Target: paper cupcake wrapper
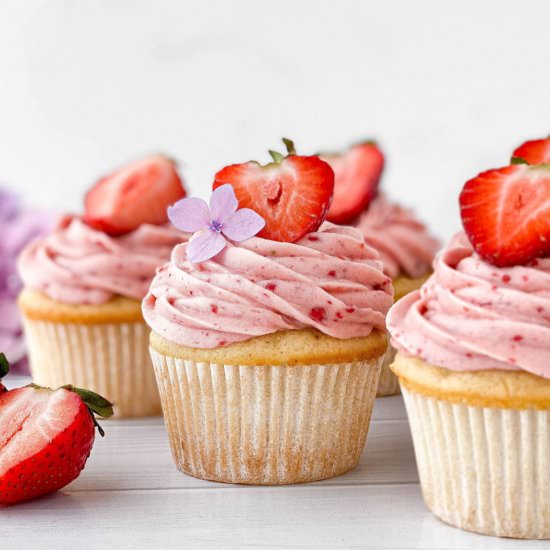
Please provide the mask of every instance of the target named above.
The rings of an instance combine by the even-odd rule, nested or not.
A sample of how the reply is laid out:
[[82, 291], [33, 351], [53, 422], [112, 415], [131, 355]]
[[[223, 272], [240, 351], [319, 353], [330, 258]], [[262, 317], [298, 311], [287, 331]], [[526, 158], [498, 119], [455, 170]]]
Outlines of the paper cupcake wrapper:
[[390, 367], [394, 360], [396, 353], [396, 349], [389, 345], [382, 366], [379, 384], [377, 393], [377, 397], [382, 397], [396, 395], [400, 393], [400, 388], [398, 378], [393, 372]]
[[161, 407], [153, 369], [148, 351], [150, 330], [143, 322], [112, 324], [72, 324], [48, 322], [25, 319], [24, 323], [28, 346], [32, 377], [35, 383], [53, 388], [66, 384], [71, 384], [98, 392], [113, 402], [116, 417], [135, 417], [161, 415]]
[[494, 536], [535, 539], [550, 538], [550, 411], [485, 408], [453, 403], [412, 392], [401, 387], [409, 418], [424, 500], [435, 515], [451, 525], [467, 530]]
[[364, 446], [376, 393], [382, 358], [366, 362], [327, 365], [289, 366], [243, 366], [200, 363], [165, 356], [151, 349], [152, 357], [174, 459], [178, 468], [185, 473], [203, 479], [233, 483], [272, 485], [309, 482], [336, 476], [356, 467]]

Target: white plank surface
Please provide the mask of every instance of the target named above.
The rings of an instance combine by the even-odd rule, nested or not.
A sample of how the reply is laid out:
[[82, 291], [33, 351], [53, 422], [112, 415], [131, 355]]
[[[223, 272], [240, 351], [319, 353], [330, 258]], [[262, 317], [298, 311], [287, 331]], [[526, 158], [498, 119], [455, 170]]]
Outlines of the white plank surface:
[[[408, 425], [401, 397], [378, 399], [373, 417], [367, 445], [358, 469], [334, 479], [312, 484], [287, 487], [249, 487], [206, 482], [183, 475], [173, 466], [162, 418], [127, 421], [105, 421], [106, 437], [97, 441], [87, 466], [81, 477], [60, 493], [40, 500], [1, 510], [3, 548], [10, 549], [20, 547], [26, 550], [49, 548], [60, 550], [113, 548], [123, 550], [160, 549], [267, 548], [460, 549], [511, 549], [524, 550], [547, 549], [550, 543], [506, 540], [480, 536], [449, 527], [435, 518], [424, 506], [419, 487]], [[8, 385], [17, 385], [27, 380], [8, 377]]]

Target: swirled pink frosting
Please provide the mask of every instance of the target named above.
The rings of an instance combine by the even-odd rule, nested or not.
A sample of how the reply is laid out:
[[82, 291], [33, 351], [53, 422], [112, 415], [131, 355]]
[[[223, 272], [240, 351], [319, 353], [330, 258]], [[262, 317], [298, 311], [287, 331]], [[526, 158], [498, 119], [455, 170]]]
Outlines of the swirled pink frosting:
[[68, 304], [100, 304], [106, 302], [116, 295], [120, 295], [139, 300], [144, 297], [157, 268], [166, 262], [174, 246], [184, 240], [182, 233], [170, 226], [157, 226], [145, 224], [127, 235], [113, 237], [89, 227], [76, 217], [67, 226], [61, 226], [48, 236], [34, 241], [27, 246], [19, 257], [19, 269], [21, 277], [26, 287], [41, 291], [53, 299]]
[[412, 293], [396, 303], [391, 310], [387, 320], [393, 345], [404, 353], [422, 358], [432, 364], [454, 370], [520, 369], [550, 379], [550, 258], [536, 260], [529, 265], [499, 268], [484, 261], [474, 253], [464, 234], [460, 234], [436, 258], [434, 273], [419, 291]]
[[313, 327], [328, 335], [342, 339], [369, 335], [373, 329], [385, 330], [385, 315], [392, 302], [391, 280], [384, 274], [376, 251], [366, 245], [360, 233], [353, 228], [325, 223], [317, 232], [309, 234], [296, 243], [278, 242], [256, 237], [238, 244], [230, 244], [217, 256], [202, 264], [191, 264], [186, 258], [186, 244], [179, 245], [174, 249], [170, 263], [159, 270], [143, 303], [143, 312], [146, 321], [156, 333], [173, 342], [194, 348], [213, 348], [278, 331]]
[[440, 246], [439, 241], [430, 234], [424, 224], [418, 220], [412, 211], [389, 201], [385, 195], [379, 195], [359, 218], [356, 225], [363, 232], [366, 242], [378, 251], [384, 264], [384, 270], [390, 277], [394, 278], [403, 273], [413, 278], [420, 277], [431, 271], [433, 259]]

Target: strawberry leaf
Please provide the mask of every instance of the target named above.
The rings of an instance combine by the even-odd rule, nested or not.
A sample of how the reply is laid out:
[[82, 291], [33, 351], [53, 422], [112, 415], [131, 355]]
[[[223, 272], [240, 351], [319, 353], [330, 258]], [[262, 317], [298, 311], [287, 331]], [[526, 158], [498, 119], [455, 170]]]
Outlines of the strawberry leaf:
[[511, 159], [510, 163], [511, 165], [515, 165], [528, 164], [528, 162], [524, 159], [520, 157], [515, 156]]
[[5, 376], [9, 373], [9, 363], [4, 353], [0, 353], [0, 378], [1, 378]]

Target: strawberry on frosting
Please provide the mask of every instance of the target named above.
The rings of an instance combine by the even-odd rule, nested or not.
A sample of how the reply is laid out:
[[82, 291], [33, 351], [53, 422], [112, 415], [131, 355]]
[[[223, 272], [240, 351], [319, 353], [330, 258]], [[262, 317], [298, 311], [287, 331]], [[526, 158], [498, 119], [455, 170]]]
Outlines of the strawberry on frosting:
[[385, 331], [385, 315], [393, 300], [391, 280], [384, 274], [378, 253], [367, 245], [358, 229], [324, 223], [332, 197], [334, 176], [331, 168], [317, 157], [301, 157], [295, 154], [293, 143], [285, 139], [289, 154], [286, 158], [271, 151], [274, 163], [264, 168], [255, 162], [223, 168], [216, 176], [209, 206], [199, 199], [183, 199], [170, 208], [169, 215], [175, 225], [185, 231], [196, 231], [189, 241], [174, 247], [170, 262], [158, 271], [142, 304], [144, 318], [154, 332], [172, 342], [195, 348], [214, 348], [279, 331], [312, 328], [333, 337], [343, 339], [368, 336], [373, 330]]
[[216, 174], [213, 189], [230, 183], [238, 199], [240, 208], [251, 208], [265, 220], [265, 226], [259, 233], [260, 237], [280, 241], [295, 242], [308, 233], [317, 230], [325, 219], [333, 197], [334, 187], [334, 172], [328, 164], [316, 156], [305, 156], [297, 155], [292, 141], [283, 139], [288, 151], [287, 156], [270, 150], [273, 162], [263, 166], [253, 161], [241, 164], [236, 164], [225, 167]]
[[320, 155], [322, 159], [329, 163], [335, 174], [334, 197], [327, 217], [328, 221], [341, 224], [351, 223], [364, 211], [368, 209], [372, 201], [376, 197], [379, 183], [384, 166], [384, 155], [376, 143], [371, 141], [367, 141], [353, 146], [341, 153], [326, 154]]
[[43, 293], [55, 300], [68, 304], [102, 304], [119, 295], [138, 300], [142, 299], [157, 268], [167, 261], [174, 246], [187, 237], [168, 223], [167, 207], [186, 194], [172, 161], [163, 156], [155, 155], [126, 165], [98, 182], [86, 195], [84, 216], [64, 215], [52, 233], [30, 243], [19, 256], [18, 265], [21, 277], [26, 287]]
[[550, 379], [548, 359], [550, 352], [550, 190], [550, 168], [548, 164], [531, 165], [520, 163], [498, 169], [486, 171], [466, 183], [460, 196], [461, 214], [465, 232], [458, 235], [440, 254], [436, 260], [433, 274], [420, 290], [407, 296], [392, 306], [387, 321], [393, 345], [403, 353], [421, 358], [430, 363], [453, 370], [521, 370]]

